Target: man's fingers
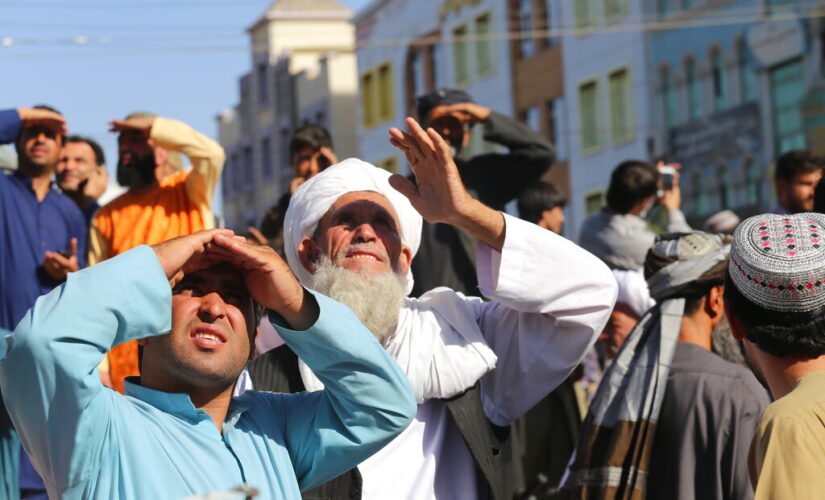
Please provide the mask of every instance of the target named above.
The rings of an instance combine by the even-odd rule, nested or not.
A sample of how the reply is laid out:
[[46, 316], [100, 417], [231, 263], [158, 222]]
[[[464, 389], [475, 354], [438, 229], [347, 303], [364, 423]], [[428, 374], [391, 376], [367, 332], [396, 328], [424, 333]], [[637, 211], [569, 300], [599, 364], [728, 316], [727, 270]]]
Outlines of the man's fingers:
[[428, 128], [427, 133], [434, 145], [438, 159], [439, 159], [441, 164], [453, 161], [452, 154], [450, 148], [441, 136], [432, 128]]
[[425, 158], [422, 147], [415, 138], [408, 133], [394, 127], [390, 129], [390, 143], [401, 151], [406, 155], [408, 160], [413, 166], [417, 166], [418, 160]]
[[416, 186], [408, 179], [398, 174], [394, 174], [388, 179], [391, 186], [412, 201], [418, 197], [418, 192]]
[[75, 256], [77, 253], [78, 243], [77, 238], [71, 238], [70, 240], [69, 247], [69, 251], [72, 256]]
[[415, 119], [408, 117], [405, 121], [412, 137], [416, 139], [416, 142], [424, 157], [427, 158], [433, 156], [435, 151], [435, 147], [425, 131], [422, 128]]

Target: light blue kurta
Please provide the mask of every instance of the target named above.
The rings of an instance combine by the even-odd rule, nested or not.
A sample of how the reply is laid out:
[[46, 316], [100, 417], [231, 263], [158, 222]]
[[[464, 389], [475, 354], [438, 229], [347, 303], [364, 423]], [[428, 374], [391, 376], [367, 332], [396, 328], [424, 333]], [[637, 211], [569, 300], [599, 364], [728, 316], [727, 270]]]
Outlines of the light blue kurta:
[[152, 249], [143, 246], [70, 276], [65, 284], [39, 299], [16, 329], [0, 367], [0, 381], [8, 410], [37, 470], [43, 475], [52, 498], [147, 499], [175, 499], [212, 490], [233, 488], [245, 482], [260, 490], [262, 499], [299, 499], [299, 490], [316, 485], [352, 467], [374, 453], [405, 428], [417, 411], [406, 377], [370, 333], [345, 306], [316, 293], [321, 313], [317, 321], [308, 331], [298, 332], [283, 327], [273, 313], [269, 317], [285, 341], [321, 378], [327, 390], [290, 395], [249, 391], [233, 401], [221, 435], [206, 412], [195, 408], [187, 395], [164, 393], [131, 383], [125, 397], [102, 386], [96, 367], [108, 349], [123, 342], [168, 332], [171, 326], [171, 289]]

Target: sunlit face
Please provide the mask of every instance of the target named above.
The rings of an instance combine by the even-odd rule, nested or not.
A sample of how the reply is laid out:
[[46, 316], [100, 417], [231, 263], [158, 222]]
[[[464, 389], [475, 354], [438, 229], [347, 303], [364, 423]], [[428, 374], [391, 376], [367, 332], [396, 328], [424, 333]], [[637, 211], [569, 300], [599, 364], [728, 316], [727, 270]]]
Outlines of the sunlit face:
[[780, 203], [791, 213], [797, 213], [813, 211], [814, 205], [814, 194], [816, 187], [822, 176], [822, 171], [817, 171], [813, 172], [797, 174], [792, 178], [790, 182], [780, 179], [777, 185], [779, 192]]
[[65, 192], [75, 192], [79, 190], [82, 183], [89, 179], [97, 165], [94, 150], [86, 142], [69, 142], [64, 147], [56, 170], [57, 176], [57, 182], [60, 188]]
[[53, 130], [47, 127], [40, 125], [37, 125], [23, 128], [17, 145], [18, 153], [22, 162], [32, 167], [41, 172], [49, 171], [55, 167], [59, 160], [62, 148], [62, 137]]
[[613, 359], [622, 345], [637, 323], [639, 318], [631, 308], [627, 304], [621, 303], [616, 303], [607, 323], [599, 337], [605, 348], [605, 353], [608, 359]]
[[159, 371], [164, 379], [192, 387], [229, 387], [237, 378], [252, 355], [252, 339], [255, 331], [253, 302], [245, 288], [243, 277], [238, 271], [227, 265], [220, 265], [187, 275], [173, 288], [172, 305], [172, 328], [169, 334], [144, 339], [139, 342], [145, 347], [141, 370], [143, 374], [153, 371]]
[[404, 273], [409, 269], [411, 254], [409, 248], [402, 245], [397, 218], [391, 203], [382, 195], [372, 192], [353, 192], [341, 196], [330, 208], [321, 220], [316, 231], [315, 248], [330, 259], [334, 265], [355, 271], [382, 273], [394, 271]]

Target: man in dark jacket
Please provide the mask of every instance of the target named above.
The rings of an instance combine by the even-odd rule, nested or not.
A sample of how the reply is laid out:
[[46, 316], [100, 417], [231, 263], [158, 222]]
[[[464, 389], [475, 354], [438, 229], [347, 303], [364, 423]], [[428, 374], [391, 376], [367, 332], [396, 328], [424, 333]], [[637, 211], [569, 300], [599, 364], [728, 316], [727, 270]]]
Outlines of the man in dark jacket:
[[[472, 196], [495, 210], [503, 210], [505, 204], [520, 195], [525, 188], [535, 182], [549, 169], [555, 158], [553, 146], [540, 134], [509, 118], [473, 102], [472, 96], [461, 90], [451, 89], [440, 89], [417, 98], [417, 110], [420, 121], [438, 132], [451, 146], [463, 183]], [[432, 224], [424, 222], [419, 257], [411, 265], [416, 284], [411, 295], [417, 296], [438, 286], [445, 286], [469, 295], [478, 295], [474, 253], [475, 241], [446, 224]], [[493, 153], [478, 155], [468, 159], [462, 158], [461, 152], [470, 143], [471, 127], [476, 124], [484, 125], [484, 140], [507, 147], [508, 153]]]

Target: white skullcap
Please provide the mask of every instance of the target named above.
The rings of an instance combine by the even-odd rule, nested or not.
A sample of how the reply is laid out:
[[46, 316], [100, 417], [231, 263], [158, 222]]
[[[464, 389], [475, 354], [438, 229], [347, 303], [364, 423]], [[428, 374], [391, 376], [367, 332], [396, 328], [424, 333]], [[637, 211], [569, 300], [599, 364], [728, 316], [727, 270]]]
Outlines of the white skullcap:
[[[309, 283], [311, 275], [302, 265], [298, 256], [298, 246], [305, 237], [313, 237], [321, 219], [335, 202], [342, 196], [350, 192], [369, 191], [382, 195], [390, 201], [397, 215], [402, 244], [410, 248], [413, 258], [417, 252], [420, 242], [422, 227], [422, 217], [413, 207], [405, 196], [391, 187], [388, 181], [391, 174], [387, 171], [355, 158], [349, 158], [324, 170], [301, 185], [291, 198], [284, 222], [284, 243], [288, 264], [303, 285]], [[412, 275], [409, 270], [406, 277], [408, 294], [412, 289], [413, 283]]]
[[612, 271], [618, 285], [618, 294], [616, 302], [626, 304], [640, 318], [644, 315], [649, 308], [656, 304], [651, 297], [649, 292], [648, 285], [644, 277], [642, 269], [639, 270], [614, 270]]

